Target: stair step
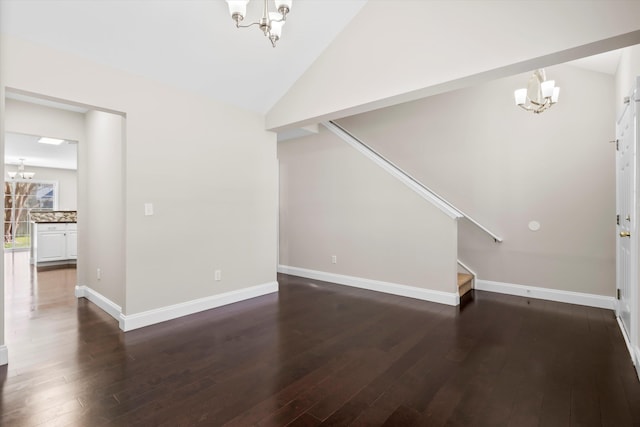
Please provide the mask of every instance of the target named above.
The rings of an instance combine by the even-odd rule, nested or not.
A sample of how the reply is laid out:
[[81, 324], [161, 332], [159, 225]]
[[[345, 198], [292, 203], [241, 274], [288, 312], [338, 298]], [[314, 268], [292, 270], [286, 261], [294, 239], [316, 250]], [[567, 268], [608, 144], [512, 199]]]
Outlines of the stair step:
[[472, 274], [458, 273], [458, 292], [461, 297], [472, 289], [472, 282], [473, 278]]

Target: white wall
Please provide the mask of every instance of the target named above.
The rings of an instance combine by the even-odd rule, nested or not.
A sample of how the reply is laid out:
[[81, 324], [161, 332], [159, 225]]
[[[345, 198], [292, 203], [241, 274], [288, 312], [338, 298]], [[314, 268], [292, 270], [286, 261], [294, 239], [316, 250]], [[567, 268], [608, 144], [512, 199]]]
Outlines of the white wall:
[[[3, 86], [126, 114], [126, 139], [124, 150], [126, 289], [123, 310], [128, 315], [275, 281], [277, 252], [277, 168], [275, 134], [264, 131], [264, 117], [229, 106], [208, 98], [110, 68], [61, 51], [3, 35], [0, 41], [0, 74]], [[143, 207], [146, 202], [154, 203], [155, 215], [145, 217]], [[222, 269], [222, 282], [213, 282], [213, 269]], [[79, 174], [86, 158], [81, 152]]]
[[[280, 166], [280, 264], [287, 266], [452, 293], [456, 291], [456, 273], [457, 233], [456, 220], [450, 218], [323, 127], [319, 134], [278, 143], [278, 154]], [[332, 255], [337, 256], [337, 264], [332, 263]]]
[[[539, 116], [523, 111], [514, 105], [513, 90], [526, 85], [530, 72], [477, 86], [343, 119], [340, 124], [504, 239], [500, 245], [466, 221], [460, 223], [459, 258], [478, 273], [480, 279], [601, 295], [614, 296], [615, 289], [615, 147], [607, 142], [615, 135], [614, 80], [612, 76], [568, 66], [547, 67], [547, 77], [561, 87], [560, 103]], [[540, 221], [541, 231], [533, 232], [527, 228], [531, 220]]]
[[84, 114], [76, 112], [63, 110], [12, 99], [7, 99], [5, 117], [6, 131], [30, 135], [55, 137], [65, 139], [81, 142], [84, 137]]
[[[28, 166], [26, 170], [36, 173], [34, 180], [51, 181], [55, 181], [58, 185], [58, 210], [77, 210], [77, 171], [73, 170], [52, 168], [36, 167]], [[5, 172], [11, 170], [17, 170], [17, 165], [5, 165]]]
[[272, 129], [316, 123], [327, 119], [344, 117], [448, 91], [622, 47], [640, 43], [640, 2], [607, 0], [591, 1], [554, 0], [502, 1], [431, 1], [395, 0], [391, 1], [369, 1], [345, 29], [271, 110], [267, 117], [267, 128]]

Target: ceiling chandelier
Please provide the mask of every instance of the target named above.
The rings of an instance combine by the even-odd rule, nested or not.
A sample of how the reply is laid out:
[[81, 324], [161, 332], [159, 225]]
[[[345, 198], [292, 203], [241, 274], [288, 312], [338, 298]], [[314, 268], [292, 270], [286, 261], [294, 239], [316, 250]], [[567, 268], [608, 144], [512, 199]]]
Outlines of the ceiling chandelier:
[[18, 170], [16, 171], [8, 171], [7, 173], [10, 179], [17, 179], [15, 178], [24, 179], [31, 179], [35, 176], [35, 172], [25, 172], [24, 161], [25, 159], [22, 158], [18, 160], [20, 160], [20, 164], [18, 166]]
[[560, 88], [555, 86], [555, 80], [546, 80], [544, 69], [537, 69], [533, 74], [528, 83], [527, 88], [517, 89], [514, 93], [516, 105], [535, 114], [540, 114], [555, 104], [558, 100]]
[[230, 14], [235, 23], [237, 28], [247, 28], [256, 25], [262, 30], [264, 34], [270, 41], [274, 48], [277, 41], [281, 38], [282, 28], [285, 23], [287, 15], [291, 9], [292, 5], [292, 0], [274, 0], [276, 12], [269, 12], [268, 4], [268, 0], [264, 0], [263, 14], [259, 21], [244, 25], [240, 25], [246, 15], [247, 4], [251, 0], [226, 0], [228, 4]]

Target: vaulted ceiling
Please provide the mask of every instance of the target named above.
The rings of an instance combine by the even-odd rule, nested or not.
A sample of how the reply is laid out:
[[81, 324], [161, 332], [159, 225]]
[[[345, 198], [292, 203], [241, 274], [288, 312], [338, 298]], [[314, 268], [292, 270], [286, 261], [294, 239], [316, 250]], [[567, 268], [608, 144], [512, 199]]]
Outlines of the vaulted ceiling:
[[[210, 96], [229, 104], [260, 113], [266, 113], [269, 109], [303, 73], [365, 4], [367, 0], [298, 0], [294, 2], [278, 45], [274, 49], [258, 28], [237, 29], [229, 15], [227, 4], [224, 0], [166, 0], [160, 1], [138, 0], [0, 0], [0, 31], [62, 50], [78, 54], [100, 63]], [[254, 0], [249, 3], [246, 22], [260, 18], [263, 1]]]

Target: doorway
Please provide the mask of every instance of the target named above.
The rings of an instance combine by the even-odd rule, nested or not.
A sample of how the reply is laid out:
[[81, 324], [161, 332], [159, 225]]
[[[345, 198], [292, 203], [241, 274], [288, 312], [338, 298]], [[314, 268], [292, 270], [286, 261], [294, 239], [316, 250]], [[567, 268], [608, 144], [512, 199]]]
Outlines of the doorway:
[[[77, 141], [49, 138], [45, 135], [30, 135], [11, 132], [5, 132], [4, 224], [4, 253], [29, 250], [32, 246], [31, 212], [47, 212], [64, 211], [75, 212], [77, 208]], [[39, 141], [53, 141], [56, 143], [43, 143]]]

